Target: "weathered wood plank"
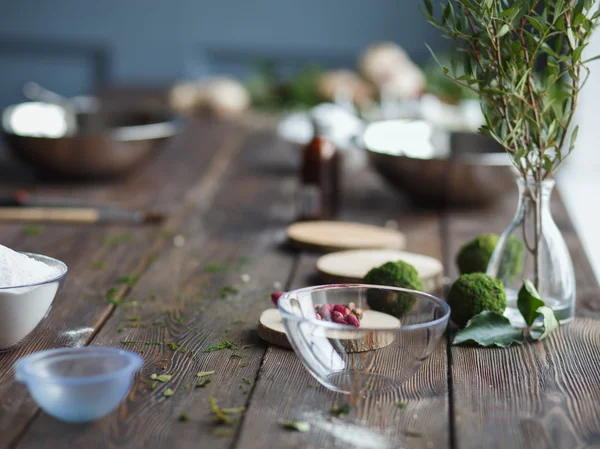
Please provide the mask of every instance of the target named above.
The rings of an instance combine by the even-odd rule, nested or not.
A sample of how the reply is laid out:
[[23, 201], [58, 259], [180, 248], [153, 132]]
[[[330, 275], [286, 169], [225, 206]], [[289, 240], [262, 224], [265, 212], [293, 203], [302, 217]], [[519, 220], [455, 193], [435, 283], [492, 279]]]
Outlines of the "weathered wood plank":
[[[3, 436], [0, 447], [8, 446], [23, 430], [37, 409], [23, 386], [14, 382], [12, 367], [15, 361], [25, 354], [44, 349], [63, 346], [78, 346], [86, 344], [114, 309], [105, 299], [106, 290], [117, 285], [117, 279], [124, 274], [137, 275], [147, 269], [149, 255], [168, 240], [155, 226], [73, 226], [69, 225], [43, 226], [43, 235], [33, 237], [23, 234], [23, 225], [1, 225], [2, 243], [15, 249], [43, 253], [63, 260], [69, 267], [69, 273], [63, 289], [59, 294], [49, 316], [36, 331], [29, 342], [17, 351], [0, 354], [0, 410], [0, 432]], [[77, 195], [82, 198], [97, 199], [102, 196], [118, 198], [123, 205], [148, 207], [153, 205], [173, 211], [186, 191], [197, 182], [231, 130], [227, 127], [214, 128], [211, 123], [202, 123], [190, 128], [169, 144], [155, 161], [141, 173], [134, 174], [132, 179], [111, 186], [90, 185], [73, 191], [70, 187], [45, 186], [38, 189], [42, 193], [50, 191], [64, 194]], [[205, 136], [208, 147], [189, 155], [189, 145], [198, 138], [199, 134]], [[104, 239], [126, 234], [131, 239], [120, 244], [106, 243]], [[106, 269], [94, 270], [91, 266], [94, 261], [106, 263]], [[165, 172], [172, 171], [179, 173], [175, 183]]]
[[[596, 350], [600, 336], [598, 322], [588, 318], [576, 318], [574, 322], [557, 331], [553, 336], [543, 342], [504, 349], [451, 348], [453, 415], [456, 448], [558, 448], [591, 447], [600, 443], [600, 415], [593, 404], [598, 402], [600, 376], [596, 368], [600, 360]], [[461, 244], [481, 232], [501, 232], [509, 223], [516, 208], [516, 191], [510, 192], [495, 205], [484, 211], [450, 211], [446, 217], [448, 242], [445, 260], [452, 278], [457, 277], [453, 258]], [[552, 204], [555, 220], [565, 235], [576, 268], [578, 296], [584, 291], [597, 288], [597, 283], [584, 252], [558, 195], [554, 195]], [[578, 313], [588, 313], [589, 298], [584, 302], [578, 301]]]
[[[32, 425], [17, 447], [178, 447], [230, 447], [237, 426], [215, 426], [207, 398], [214, 395], [222, 407], [240, 406], [247, 402], [265, 350], [256, 335], [256, 324], [260, 312], [271, 304], [268, 296], [275, 282], [286, 282], [294, 261], [294, 254], [279, 249], [281, 230], [291, 218], [292, 208], [293, 181], [280, 170], [286, 166], [285, 155], [271, 136], [265, 134], [252, 137], [232, 166], [227, 169], [211, 200], [207, 200], [202, 188], [190, 190], [178, 232], [185, 237], [185, 245], [165, 247], [147, 272], [140, 279], [130, 295], [138, 301], [139, 307], [127, 308], [119, 307], [91, 344], [121, 346], [121, 340], [136, 341], [123, 347], [142, 353], [146, 362], [127, 400], [117, 412], [83, 429], [61, 424], [43, 414]], [[198, 371], [214, 371], [212, 382], [204, 388], [195, 388]], [[239, 349], [205, 352], [209, 346], [225, 340], [235, 342]], [[176, 373], [170, 382], [152, 387], [151, 373]], [[220, 298], [223, 285], [232, 285], [240, 292]], [[186, 412], [192, 422], [179, 422], [179, 415]], [[252, 262], [238, 266], [241, 257], [250, 257]], [[163, 394], [167, 387], [176, 393], [168, 399]], [[250, 282], [243, 283], [241, 273], [250, 275]], [[174, 342], [180, 348], [174, 351], [168, 344]], [[133, 321], [127, 321], [130, 316], [141, 317]], [[224, 436], [218, 432], [232, 432]], [[156, 345], [145, 342], [166, 343]]]
[[[398, 397], [389, 394], [369, 399], [359, 415], [367, 424], [355, 425], [342, 420], [329, 420], [331, 407], [348, 402], [348, 396], [334, 393], [321, 386], [305, 369], [293, 351], [270, 346], [265, 356], [237, 447], [242, 448], [271, 447], [310, 448], [335, 447], [345, 448], [430, 447], [443, 448], [449, 446], [446, 346], [444, 341], [414, 376], [407, 381]], [[382, 225], [389, 219], [397, 220], [400, 230], [407, 234], [408, 250], [440, 258], [442, 253], [438, 215], [434, 212], [410, 210], [406, 204], [387, 188], [368, 169], [348, 173], [346, 185], [343, 218]], [[314, 277], [317, 255], [303, 253], [291, 285], [292, 289], [319, 283]], [[282, 419], [294, 420], [299, 419], [309, 421], [312, 427], [309, 433], [295, 433], [281, 428], [278, 423]], [[402, 410], [395, 406], [394, 400], [406, 401], [409, 405]]]

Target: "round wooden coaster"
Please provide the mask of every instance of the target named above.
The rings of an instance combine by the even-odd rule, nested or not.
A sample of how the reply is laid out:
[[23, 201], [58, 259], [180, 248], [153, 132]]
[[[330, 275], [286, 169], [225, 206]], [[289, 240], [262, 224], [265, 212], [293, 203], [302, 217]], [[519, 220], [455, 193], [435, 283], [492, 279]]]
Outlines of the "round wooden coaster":
[[[349, 331], [342, 330], [338, 331], [331, 331], [323, 329], [316, 329], [315, 336], [327, 337], [332, 344], [342, 344], [344, 352], [362, 352], [370, 350], [379, 349], [390, 344], [394, 341], [394, 333], [374, 332], [365, 331], [360, 333], [353, 330]], [[268, 342], [286, 348], [292, 348], [287, 337], [279, 310], [275, 308], [264, 310], [259, 319], [258, 330], [259, 337]], [[400, 320], [388, 314], [370, 310], [365, 310], [361, 322], [361, 328], [367, 328], [371, 329], [386, 328], [390, 329], [401, 326]]]
[[303, 249], [321, 251], [331, 251], [370, 248], [380, 248], [403, 249], [406, 243], [405, 235], [397, 231], [382, 227], [358, 223], [331, 221], [307, 221], [293, 224], [287, 228], [287, 236], [290, 243]]
[[443, 266], [441, 262], [429, 256], [402, 251], [381, 249], [383, 250], [356, 250], [335, 252], [321, 256], [317, 261], [316, 266], [325, 283], [349, 283], [362, 282], [363, 278], [371, 269], [382, 265], [387, 262], [401, 260], [414, 266], [422, 279], [425, 292], [436, 292], [443, 284]]

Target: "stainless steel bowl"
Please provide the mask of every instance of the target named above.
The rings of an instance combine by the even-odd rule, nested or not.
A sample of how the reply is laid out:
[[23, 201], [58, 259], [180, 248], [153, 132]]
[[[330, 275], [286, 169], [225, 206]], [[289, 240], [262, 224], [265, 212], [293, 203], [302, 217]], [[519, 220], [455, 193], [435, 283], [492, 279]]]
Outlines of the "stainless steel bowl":
[[162, 112], [140, 110], [100, 112], [94, 109], [75, 111], [76, 129], [70, 127], [71, 121], [66, 118], [58, 105], [35, 102], [28, 102], [11, 106], [5, 109], [2, 118], [2, 126], [4, 137], [10, 149], [15, 156], [45, 175], [84, 179], [122, 175], [136, 168], [153, 156], [160, 147], [160, 143], [177, 133], [178, 121]]
[[479, 134], [454, 132], [446, 134], [446, 144], [439, 143], [440, 133], [420, 136], [421, 131], [413, 129], [412, 137], [403, 132], [408, 122], [413, 124], [419, 121], [395, 120], [383, 122], [375, 122], [367, 127], [361, 141], [368, 154], [369, 162], [387, 182], [399, 191], [407, 194], [417, 202], [435, 206], [448, 204], [461, 205], [483, 205], [494, 200], [509, 186], [514, 186], [515, 171], [509, 156], [495, 141]]

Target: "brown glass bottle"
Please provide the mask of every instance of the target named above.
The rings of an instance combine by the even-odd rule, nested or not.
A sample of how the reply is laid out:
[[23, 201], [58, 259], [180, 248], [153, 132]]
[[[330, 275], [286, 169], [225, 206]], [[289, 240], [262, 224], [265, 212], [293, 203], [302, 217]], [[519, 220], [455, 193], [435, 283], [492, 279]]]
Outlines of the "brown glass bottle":
[[340, 186], [341, 154], [332, 140], [328, 137], [329, 129], [323, 121], [313, 118], [314, 135], [310, 142], [303, 148], [300, 187], [298, 194], [297, 215], [298, 220], [323, 220], [335, 218], [339, 214], [340, 196]]

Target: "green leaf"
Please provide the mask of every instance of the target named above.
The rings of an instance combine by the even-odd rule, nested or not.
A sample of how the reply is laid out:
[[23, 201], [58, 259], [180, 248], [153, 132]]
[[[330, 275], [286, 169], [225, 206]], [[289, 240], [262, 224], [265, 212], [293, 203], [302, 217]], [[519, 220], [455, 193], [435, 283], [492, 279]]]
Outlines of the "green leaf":
[[543, 339], [549, 335], [553, 331], [559, 327], [559, 323], [555, 315], [553, 310], [549, 307], [544, 305], [544, 306], [538, 308], [537, 313], [543, 315], [543, 327], [538, 329], [532, 329], [530, 333], [532, 339], [538, 341]]
[[346, 414], [346, 415], [350, 413], [351, 408], [350, 404], [347, 403], [343, 405], [338, 407], [333, 407], [331, 410], [331, 414], [336, 417], [342, 415], [342, 414]]
[[152, 380], [157, 380], [163, 383], [170, 381], [173, 376], [172, 375], [164, 374], [159, 375], [155, 374], [152, 374], [151, 377]]
[[579, 128], [579, 125], [576, 125], [571, 135], [570, 142], [569, 152], [573, 149], [577, 136]]
[[522, 331], [513, 328], [509, 320], [501, 314], [495, 312], [485, 311], [470, 319], [465, 328], [457, 332], [454, 337], [453, 345], [469, 344], [473, 344], [485, 347], [493, 346], [502, 347], [507, 347], [514, 343], [522, 344], [524, 341], [524, 336]]
[[534, 321], [538, 316], [537, 309], [545, 305], [535, 287], [531, 281], [525, 280], [518, 294], [517, 306], [527, 325], [527, 326], [531, 326]]
[[508, 24], [504, 24], [500, 29], [498, 33], [498, 34], [494, 37], [499, 38], [505, 35], [510, 31], [510, 27]]
[[174, 392], [171, 388], [167, 388], [163, 393], [163, 396], [168, 398], [169, 397], [173, 396]]
[[584, 6], [584, 0], [579, 0], [575, 7], [573, 11], [573, 17], [577, 18], [578, 15], [582, 13]]
[[571, 48], [574, 49], [577, 47], [577, 42], [574, 34], [572, 28], [568, 28], [567, 31], [567, 37], [569, 41]]
[[584, 61], [582, 62], [585, 64], [589, 63], [587, 62], [592, 62], [592, 61], [600, 59], [600, 55], [597, 55]]
[[202, 377], [209, 376], [215, 374], [215, 371], [206, 371], [202, 372], [199, 372], [197, 373], [197, 377]]
[[310, 425], [308, 422], [304, 421], [280, 421], [280, 423], [279, 423], [284, 429], [293, 430], [301, 432], [308, 432], [310, 429]]
[[545, 32], [544, 28], [540, 22], [535, 18], [531, 16], [526, 16], [527, 19], [532, 26], [542, 34]]
[[428, 13], [431, 15], [433, 14], [433, 9], [432, 5], [431, 0], [424, 0], [424, 3]]

